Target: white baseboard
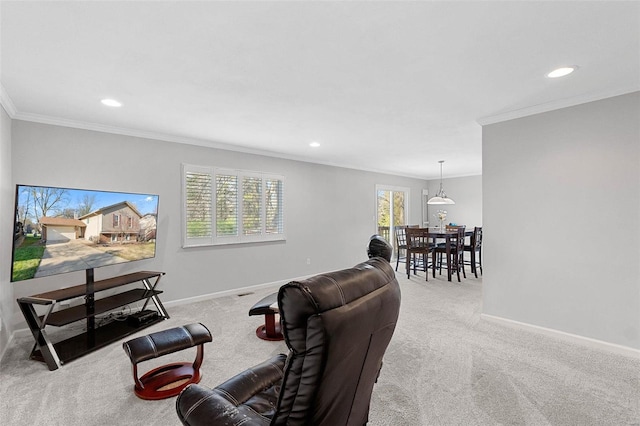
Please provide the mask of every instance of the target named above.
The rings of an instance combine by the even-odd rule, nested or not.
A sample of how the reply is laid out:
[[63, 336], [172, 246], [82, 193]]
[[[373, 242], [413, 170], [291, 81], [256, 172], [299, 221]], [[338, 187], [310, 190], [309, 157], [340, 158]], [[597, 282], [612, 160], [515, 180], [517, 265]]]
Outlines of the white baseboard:
[[314, 275], [310, 275], [304, 277], [289, 279], [267, 283], [250, 286], [211, 293], [187, 298], [175, 300], [167, 302], [163, 302], [163, 305], [167, 307], [176, 306], [217, 298], [229, 296], [235, 296], [250, 293], [256, 290], [260, 290], [266, 288], [272, 288], [276, 291], [283, 285], [292, 281], [303, 280]]
[[0, 352], [0, 361], [2, 360], [8, 349], [11, 345], [13, 341], [13, 339], [15, 335], [15, 330], [14, 332], [10, 334], [7, 342], [2, 352], [1, 354]]
[[[13, 332], [9, 341], [10, 342], [12, 342], [15, 337], [22, 337], [31, 335], [31, 332], [29, 328], [20, 328], [22, 329], [18, 329]], [[7, 348], [9, 345], [8, 343]]]
[[640, 359], [640, 350], [625, 346], [586, 337], [565, 332], [534, 325], [487, 314], [480, 314], [481, 318], [487, 320], [513, 327], [542, 334], [573, 343], [596, 349], [604, 350], [613, 353], [638, 359]]

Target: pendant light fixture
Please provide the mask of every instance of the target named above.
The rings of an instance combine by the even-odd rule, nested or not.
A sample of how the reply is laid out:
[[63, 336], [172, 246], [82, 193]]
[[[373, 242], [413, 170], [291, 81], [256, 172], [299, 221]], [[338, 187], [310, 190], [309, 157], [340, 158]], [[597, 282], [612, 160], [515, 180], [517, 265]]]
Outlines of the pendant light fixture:
[[438, 193], [433, 197], [427, 201], [427, 205], [445, 205], [449, 204], [450, 205], [455, 203], [452, 199], [448, 198], [446, 194], [443, 189], [442, 178], [442, 166], [445, 160], [440, 160], [440, 187]]

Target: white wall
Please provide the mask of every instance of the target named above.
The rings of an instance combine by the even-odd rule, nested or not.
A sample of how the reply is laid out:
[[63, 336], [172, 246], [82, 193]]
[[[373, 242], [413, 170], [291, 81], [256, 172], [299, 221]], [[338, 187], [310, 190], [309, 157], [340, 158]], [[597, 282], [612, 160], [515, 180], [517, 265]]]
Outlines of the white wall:
[[[454, 200], [457, 203], [453, 205], [428, 205], [428, 219], [431, 226], [438, 226], [439, 222], [433, 215], [439, 210], [444, 210], [448, 213], [446, 223], [455, 223], [461, 225], [465, 225], [469, 230], [476, 226], [482, 226], [482, 201], [483, 197], [482, 190], [482, 176], [468, 176], [470, 177], [447, 178], [443, 179], [443, 187], [448, 197]], [[440, 179], [428, 181], [429, 198], [436, 195], [440, 186]]]
[[484, 270], [483, 311], [487, 314], [633, 348], [640, 348], [640, 92], [630, 94], [483, 127], [483, 190], [484, 224], [483, 259]]
[[[157, 255], [155, 259], [100, 268], [95, 271], [97, 279], [142, 269], [166, 271], [167, 275], [161, 280], [162, 300], [169, 301], [309, 275], [320, 272], [348, 267], [366, 259], [366, 243], [375, 230], [375, 184], [409, 187], [411, 191], [410, 220], [417, 223], [421, 216], [421, 193], [426, 181], [248, 154], [14, 120], [13, 125], [13, 183], [149, 193], [159, 194], [159, 209]], [[181, 248], [181, 162], [200, 165], [218, 166], [276, 173], [285, 176], [285, 214], [287, 241], [282, 242], [185, 249]], [[80, 272], [15, 283], [14, 290], [17, 297], [82, 283], [85, 275]], [[13, 203], [12, 196], [3, 198], [2, 203]], [[16, 322], [23, 320], [18, 312]], [[311, 265], [306, 264], [306, 258], [311, 258]]]
[[0, 107], [0, 224], [0, 358], [4, 352], [14, 327], [12, 319], [14, 314], [14, 299], [13, 288], [10, 283], [11, 244], [12, 238], [14, 206], [13, 202], [14, 192], [11, 182], [11, 120], [1, 105]]

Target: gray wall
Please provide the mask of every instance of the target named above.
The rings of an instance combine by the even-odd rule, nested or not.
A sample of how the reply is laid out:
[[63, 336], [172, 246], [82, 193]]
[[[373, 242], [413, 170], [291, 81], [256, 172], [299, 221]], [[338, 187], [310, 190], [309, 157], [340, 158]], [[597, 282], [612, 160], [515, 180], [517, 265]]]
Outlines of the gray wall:
[[[324, 271], [349, 267], [365, 259], [367, 239], [376, 231], [375, 214], [375, 184], [409, 187], [411, 192], [410, 221], [418, 222], [421, 216], [421, 193], [427, 181], [234, 152], [14, 120], [12, 137], [13, 183], [149, 193], [160, 194], [157, 255], [155, 259], [96, 269], [96, 280], [141, 269], [166, 271], [167, 275], [161, 281], [164, 302], [305, 276]], [[277, 173], [285, 176], [285, 214], [287, 242], [181, 249], [181, 162]], [[83, 283], [84, 272], [14, 283], [15, 298], [48, 290]], [[13, 204], [13, 192], [1, 202]], [[23, 326], [20, 312], [14, 315], [16, 322]], [[311, 258], [311, 265], [307, 265], [306, 258]]]
[[[447, 218], [446, 223], [455, 223], [461, 225], [465, 225], [469, 230], [476, 226], [482, 226], [482, 176], [468, 176], [470, 177], [447, 178], [443, 179], [443, 187], [448, 197], [454, 200], [457, 203], [453, 205], [429, 205], [428, 208], [430, 226], [438, 226], [439, 222], [433, 215], [439, 210], [443, 210], [447, 211]], [[428, 181], [429, 198], [433, 197], [438, 192], [440, 184], [440, 179]]]
[[9, 282], [10, 278], [11, 247], [13, 223], [13, 188], [11, 184], [11, 121], [4, 108], [0, 105], [0, 356], [3, 354], [14, 328], [13, 319], [15, 302], [13, 295], [13, 289]]
[[483, 262], [484, 266], [483, 297], [483, 313], [634, 348], [640, 349], [640, 136], [640, 91], [630, 94], [483, 127], [483, 195], [484, 221]]

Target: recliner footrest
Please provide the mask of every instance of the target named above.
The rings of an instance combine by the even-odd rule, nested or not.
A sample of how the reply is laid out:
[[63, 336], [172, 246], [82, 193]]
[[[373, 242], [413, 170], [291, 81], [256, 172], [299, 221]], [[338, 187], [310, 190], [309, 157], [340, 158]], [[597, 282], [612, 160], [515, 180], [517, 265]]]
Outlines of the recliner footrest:
[[[135, 385], [134, 390], [136, 395], [141, 398], [154, 400], [167, 398], [176, 395], [190, 383], [197, 383], [201, 380], [200, 369], [203, 359], [203, 344], [212, 341], [211, 332], [200, 322], [179, 327], [165, 330], [139, 337], [123, 343], [123, 347], [131, 361]], [[197, 354], [194, 362], [175, 363], [162, 366], [150, 371], [138, 378], [137, 365], [138, 363], [189, 348], [197, 345]]]

